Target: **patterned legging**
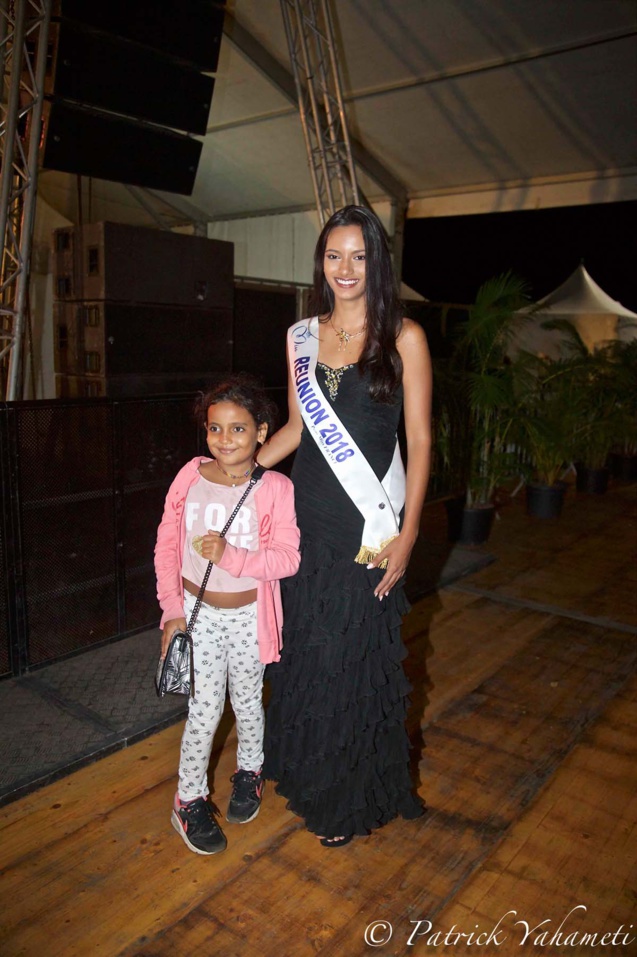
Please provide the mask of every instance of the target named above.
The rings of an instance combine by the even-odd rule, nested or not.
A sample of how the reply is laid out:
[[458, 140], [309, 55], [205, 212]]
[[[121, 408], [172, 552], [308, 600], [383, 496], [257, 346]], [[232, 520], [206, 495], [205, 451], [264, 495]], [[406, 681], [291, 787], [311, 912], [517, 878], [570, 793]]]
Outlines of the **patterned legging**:
[[[189, 711], [181, 743], [178, 794], [183, 802], [209, 795], [207, 774], [213, 739], [224, 708], [227, 684], [236, 721], [237, 737], [237, 768], [258, 772], [263, 761], [264, 712], [262, 698], [264, 666], [259, 660], [256, 623], [256, 602], [237, 609], [222, 609], [202, 604], [193, 633], [195, 681], [195, 697], [189, 700]], [[188, 620], [195, 602], [195, 597], [185, 593], [185, 615]]]

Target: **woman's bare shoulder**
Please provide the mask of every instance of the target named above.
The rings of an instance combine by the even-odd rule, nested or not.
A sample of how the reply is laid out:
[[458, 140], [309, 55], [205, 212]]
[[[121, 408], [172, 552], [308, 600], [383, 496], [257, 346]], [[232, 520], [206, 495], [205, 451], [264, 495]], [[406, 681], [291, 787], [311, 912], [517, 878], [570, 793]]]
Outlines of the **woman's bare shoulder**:
[[423, 328], [416, 322], [406, 317], [402, 318], [402, 325], [401, 330], [397, 338], [397, 347], [399, 352], [416, 347], [426, 347], [427, 341]]

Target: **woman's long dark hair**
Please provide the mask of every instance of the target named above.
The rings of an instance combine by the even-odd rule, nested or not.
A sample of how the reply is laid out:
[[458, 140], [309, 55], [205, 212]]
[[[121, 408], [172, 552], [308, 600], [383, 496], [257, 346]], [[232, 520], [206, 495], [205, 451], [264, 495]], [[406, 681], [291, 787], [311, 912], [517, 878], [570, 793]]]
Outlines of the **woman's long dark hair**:
[[324, 275], [324, 258], [329, 235], [334, 228], [344, 226], [359, 226], [362, 231], [365, 249], [366, 301], [367, 334], [364, 348], [358, 362], [360, 374], [369, 369], [371, 378], [370, 395], [380, 402], [392, 402], [395, 391], [402, 379], [402, 361], [396, 347], [396, 341], [402, 327], [402, 312], [386, 234], [380, 221], [374, 212], [366, 207], [349, 205], [334, 213], [324, 226], [317, 243], [314, 260], [314, 283], [311, 299], [311, 314], [330, 316], [334, 309], [334, 295]]

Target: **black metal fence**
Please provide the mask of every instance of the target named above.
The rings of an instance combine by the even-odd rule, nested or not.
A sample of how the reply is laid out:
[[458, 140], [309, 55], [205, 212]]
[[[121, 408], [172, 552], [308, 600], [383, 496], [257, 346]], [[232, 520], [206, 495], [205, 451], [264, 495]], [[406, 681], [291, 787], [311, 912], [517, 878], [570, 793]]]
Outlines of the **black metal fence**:
[[17, 674], [80, 650], [156, 624], [159, 618], [153, 566], [154, 542], [167, 488], [181, 465], [203, 450], [203, 436], [192, 415], [193, 395], [171, 395], [127, 400], [92, 399], [21, 402], [0, 405], [0, 470], [2, 477], [0, 552], [4, 581], [0, 594], [0, 675]]

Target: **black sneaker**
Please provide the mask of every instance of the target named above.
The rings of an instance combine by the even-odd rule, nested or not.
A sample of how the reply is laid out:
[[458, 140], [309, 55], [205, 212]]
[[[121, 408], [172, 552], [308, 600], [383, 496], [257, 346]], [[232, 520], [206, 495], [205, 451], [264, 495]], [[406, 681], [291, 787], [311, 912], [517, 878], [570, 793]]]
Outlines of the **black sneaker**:
[[264, 785], [261, 773], [238, 769], [230, 779], [234, 786], [228, 808], [226, 819], [232, 823], [246, 823], [254, 819], [259, 814]]
[[215, 820], [214, 814], [219, 812], [208, 800], [202, 797], [186, 803], [182, 803], [176, 794], [171, 818], [171, 822], [176, 831], [180, 834], [186, 844], [193, 852], [203, 855], [211, 855], [225, 850], [227, 843], [225, 835]]

